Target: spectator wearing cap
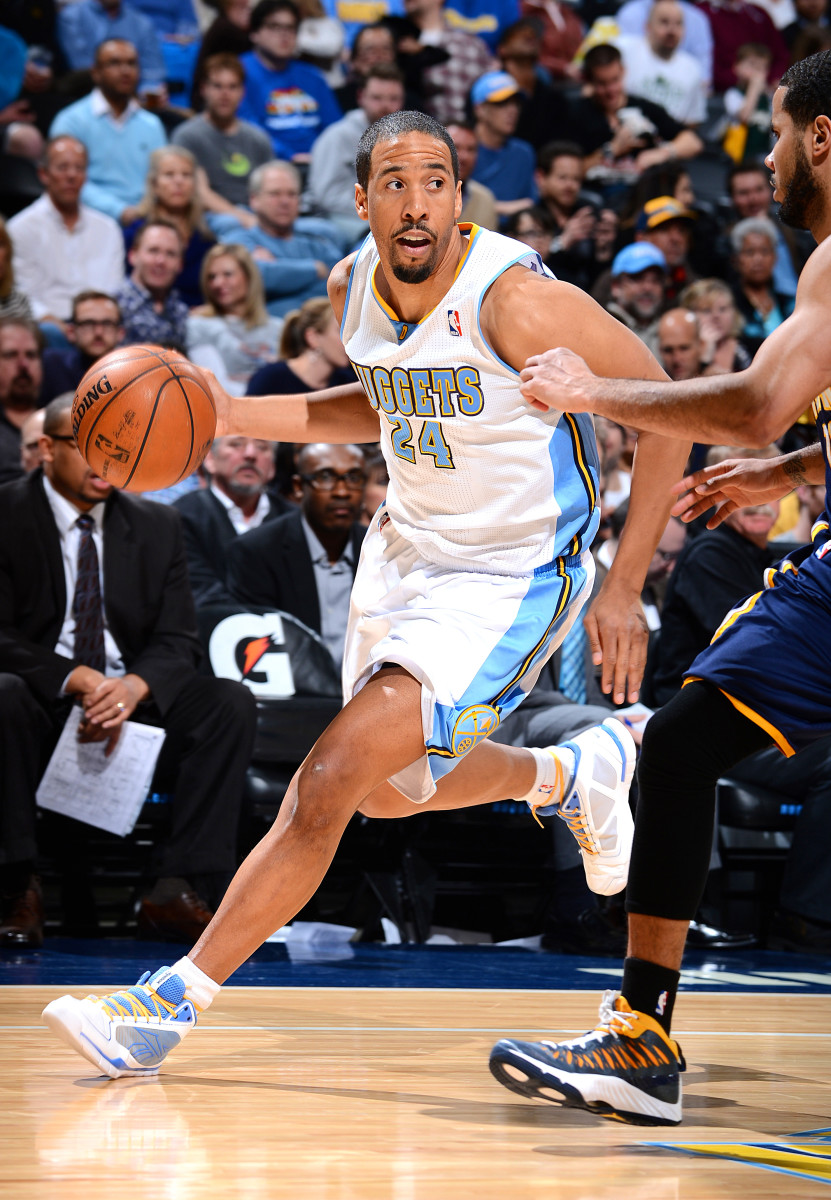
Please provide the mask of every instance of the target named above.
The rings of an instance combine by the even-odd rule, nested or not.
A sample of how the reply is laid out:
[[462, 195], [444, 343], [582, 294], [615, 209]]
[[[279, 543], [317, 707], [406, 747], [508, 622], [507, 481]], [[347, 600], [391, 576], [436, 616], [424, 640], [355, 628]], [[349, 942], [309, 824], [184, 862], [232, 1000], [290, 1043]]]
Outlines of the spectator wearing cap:
[[605, 306], [609, 312], [637, 335], [653, 353], [657, 355], [659, 318], [665, 304], [666, 261], [660, 249], [648, 242], [636, 242], [620, 250], [612, 262], [610, 284], [611, 298]]
[[618, 173], [633, 178], [651, 166], [679, 158], [693, 158], [703, 150], [703, 143], [696, 133], [675, 120], [662, 106], [648, 99], [627, 93], [621, 51], [614, 45], [603, 43], [588, 50], [583, 63], [583, 79], [591, 88], [591, 95], [581, 97], [573, 103], [569, 119], [569, 137], [581, 146], [586, 157], [587, 172]]
[[647, 202], [636, 218], [636, 241], [647, 242], [660, 249], [666, 263], [667, 275], [665, 300], [673, 303], [684, 288], [697, 279], [689, 264], [689, 254], [692, 238], [693, 223], [696, 218], [696, 213], [671, 196], [659, 196]]
[[503, 219], [533, 204], [537, 198], [537, 187], [534, 179], [535, 153], [529, 144], [513, 136], [521, 110], [522, 96], [516, 80], [508, 72], [492, 71], [484, 74], [472, 85], [471, 96], [479, 152], [472, 177], [491, 190], [496, 199], [498, 215]]

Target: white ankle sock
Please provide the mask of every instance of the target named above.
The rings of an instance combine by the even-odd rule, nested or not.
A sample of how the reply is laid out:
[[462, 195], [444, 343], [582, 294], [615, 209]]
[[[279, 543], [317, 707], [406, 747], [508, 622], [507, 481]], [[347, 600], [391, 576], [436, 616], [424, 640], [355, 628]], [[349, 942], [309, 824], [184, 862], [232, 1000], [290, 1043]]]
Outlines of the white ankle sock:
[[189, 957], [183, 957], [171, 966], [171, 972], [179, 976], [186, 985], [186, 997], [191, 1000], [199, 1011], [204, 1011], [211, 1003], [219, 991], [221, 986], [204, 973]]
[[[526, 747], [534, 757], [536, 765], [536, 776], [534, 785], [528, 793], [514, 798], [534, 806], [558, 803], [563, 796], [569, 791], [573, 777], [575, 764], [575, 756], [572, 750], [562, 747], [547, 749]], [[558, 773], [558, 759], [561, 769]]]

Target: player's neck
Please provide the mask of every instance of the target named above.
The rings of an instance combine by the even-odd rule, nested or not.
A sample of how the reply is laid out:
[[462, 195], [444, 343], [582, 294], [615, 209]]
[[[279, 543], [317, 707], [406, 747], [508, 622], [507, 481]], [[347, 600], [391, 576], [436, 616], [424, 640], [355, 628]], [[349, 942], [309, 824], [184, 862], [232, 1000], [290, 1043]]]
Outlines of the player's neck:
[[427, 281], [417, 284], [408, 284], [400, 281], [380, 263], [376, 276], [376, 284], [381, 296], [401, 320], [412, 324], [420, 321], [430, 313], [447, 293], [452, 285], [460, 262], [468, 246], [468, 239], [462, 235], [457, 224], [454, 229], [442, 259]]

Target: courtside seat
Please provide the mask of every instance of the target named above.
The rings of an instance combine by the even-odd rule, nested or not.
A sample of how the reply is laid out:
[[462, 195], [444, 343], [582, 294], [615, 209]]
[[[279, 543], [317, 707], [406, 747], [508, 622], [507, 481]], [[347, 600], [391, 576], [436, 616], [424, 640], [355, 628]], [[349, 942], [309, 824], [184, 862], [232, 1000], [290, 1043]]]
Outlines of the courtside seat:
[[793, 830], [802, 807], [790, 797], [776, 791], [724, 776], [717, 784], [718, 843], [723, 867], [724, 880], [722, 888], [723, 924], [725, 928], [746, 929], [763, 937], [777, 902], [785, 862], [790, 848]]

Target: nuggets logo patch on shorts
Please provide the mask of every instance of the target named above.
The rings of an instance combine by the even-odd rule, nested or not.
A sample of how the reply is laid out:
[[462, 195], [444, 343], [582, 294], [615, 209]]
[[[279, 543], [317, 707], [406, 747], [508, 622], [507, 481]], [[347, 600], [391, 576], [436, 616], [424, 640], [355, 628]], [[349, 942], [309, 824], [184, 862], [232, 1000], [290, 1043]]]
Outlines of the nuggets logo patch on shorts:
[[452, 753], [457, 756], [464, 756], [477, 744], [496, 730], [500, 720], [498, 712], [490, 705], [481, 704], [472, 706], [461, 713], [454, 724], [452, 739]]

